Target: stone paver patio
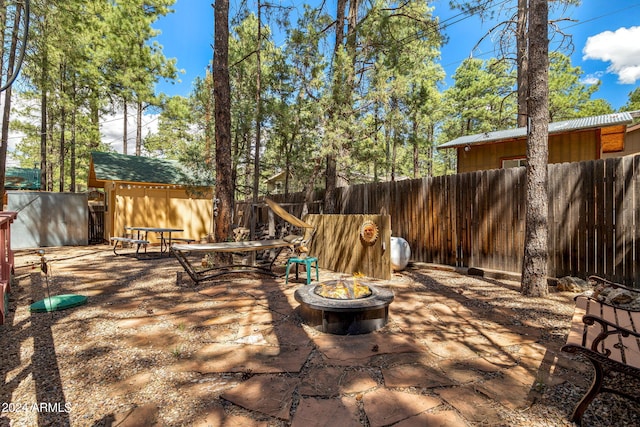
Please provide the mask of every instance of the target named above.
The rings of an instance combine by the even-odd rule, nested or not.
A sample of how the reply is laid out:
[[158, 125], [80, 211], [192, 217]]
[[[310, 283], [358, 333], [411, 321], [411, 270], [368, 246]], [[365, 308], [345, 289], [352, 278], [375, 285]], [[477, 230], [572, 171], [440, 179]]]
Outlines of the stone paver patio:
[[[566, 381], [583, 387], [590, 379], [591, 369], [561, 352], [573, 306], [571, 293], [554, 293], [549, 297], [558, 303], [543, 307], [538, 318], [525, 317], [518, 307], [495, 302], [509, 298], [518, 298], [519, 284], [515, 281], [466, 276], [447, 268], [415, 265], [380, 284], [393, 290], [396, 298], [390, 307], [390, 321], [384, 328], [369, 334], [353, 336], [327, 335], [300, 323], [293, 294], [301, 282], [285, 284], [285, 279], [251, 275], [229, 275], [196, 287], [187, 280], [175, 280], [181, 268], [175, 259], [143, 260], [112, 256], [108, 248], [76, 248], [76, 255], [50, 250], [54, 274], [80, 278], [68, 291], [82, 293], [103, 310], [102, 321], [118, 332], [112, 343], [115, 347], [125, 346], [140, 352], [171, 348], [175, 356], [166, 368], [167, 375], [190, 375], [199, 379], [181, 386], [179, 393], [188, 393], [195, 402], [207, 402], [207, 408], [183, 419], [184, 425], [305, 426], [368, 426], [571, 425], [567, 419], [580, 394], [578, 389], [567, 402], [544, 398], [544, 392]], [[117, 425], [166, 425], [161, 398], [144, 400], [137, 393], [154, 383], [152, 371], [143, 369], [105, 387], [114, 399], [127, 395], [132, 407], [109, 415]], [[17, 254], [18, 274], [23, 274], [18, 292], [11, 297], [23, 304], [36, 285], [31, 265], [35, 256], [27, 252]], [[165, 283], [162, 293], [154, 294], [153, 289], [128, 286], [128, 281], [148, 274]], [[564, 328], [544, 327], [553, 323], [566, 318]], [[322, 269], [320, 280], [334, 278], [335, 274]], [[84, 311], [86, 305], [70, 310]], [[523, 420], [520, 414], [530, 411]]]

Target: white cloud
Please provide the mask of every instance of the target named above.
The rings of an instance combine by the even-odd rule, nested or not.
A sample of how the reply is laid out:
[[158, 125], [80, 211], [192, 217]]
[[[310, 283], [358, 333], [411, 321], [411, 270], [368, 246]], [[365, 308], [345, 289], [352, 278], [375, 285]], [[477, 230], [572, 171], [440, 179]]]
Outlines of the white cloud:
[[603, 74], [602, 72], [597, 72], [595, 73], [586, 75], [581, 79], [581, 83], [588, 85], [594, 85], [599, 83]]
[[[114, 114], [104, 117], [100, 125], [101, 136], [102, 142], [108, 145], [118, 153], [123, 153], [124, 117], [122, 110]], [[136, 115], [135, 111], [133, 113], [129, 112], [127, 120], [127, 154], [135, 154], [136, 124]], [[142, 115], [142, 138], [146, 137], [149, 133], [156, 133], [158, 128], [158, 114], [152, 115]]]
[[640, 77], [640, 41], [640, 27], [623, 28], [614, 31], [606, 31], [588, 38], [583, 50], [583, 60], [592, 59], [605, 61], [611, 63], [606, 72], [618, 75], [618, 82], [624, 84], [634, 84]]
[[[101, 140], [118, 153], [122, 153], [124, 125], [124, 115], [121, 110], [113, 114], [105, 116], [101, 119], [100, 128]], [[19, 119], [33, 124], [39, 126], [40, 121], [38, 104], [31, 101], [26, 101], [22, 98], [14, 94], [12, 101], [12, 115], [11, 119]], [[11, 155], [15, 152], [16, 146], [25, 137], [23, 133], [10, 129], [8, 143], [7, 166], [19, 166], [19, 162]], [[128, 154], [135, 154], [136, 123], [136, 110], [131, 108], [128, 114], [127, 132], [128, 136]], [[142, 137], [144, 138], [151, 133], [156, 133], [158, 129], [158, 114], [142, 115]], [[21, 115], [20, 112], [24, 112], [26, 107], [28, 107], [27, 102], [32, 102], [30, 116]], [[4, 106], [4, 94], [0, 98], [0, 111], [2, 111]]]

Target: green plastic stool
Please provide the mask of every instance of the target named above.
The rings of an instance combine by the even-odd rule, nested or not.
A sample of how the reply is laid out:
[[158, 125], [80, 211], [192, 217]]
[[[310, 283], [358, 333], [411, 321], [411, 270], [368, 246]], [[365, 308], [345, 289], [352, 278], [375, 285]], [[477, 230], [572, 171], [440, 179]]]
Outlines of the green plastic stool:
[[296, 279], [298, 279], [298, 265], [303, 263], [306, 267], [307, 281], [306, 283], [307, 285], [311, 283], [311, 268], [315, 266], [316, 276], [316, 281], [319, 281], [318, 260], [316, 257], [307, 257], [303, 258], [297, 257], [293, 257], [288, 259], [286, 266], [286, 279], [285, 284], [288, 284], [289, 273], [291, 265], [295, 264]]

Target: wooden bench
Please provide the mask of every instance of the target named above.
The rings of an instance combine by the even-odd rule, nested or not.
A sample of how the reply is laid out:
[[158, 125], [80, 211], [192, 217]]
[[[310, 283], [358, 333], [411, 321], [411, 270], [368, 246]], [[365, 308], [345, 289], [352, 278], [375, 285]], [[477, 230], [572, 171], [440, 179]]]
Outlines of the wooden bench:
[[[622, 390], [609, 373], [614, 372], [622, 373], [640, 379], [640, 311], [634, 311], [604, 303], [593, 297], [580, 295], [575, 298], [576, 306], [566, 344], [562, 347], [563, 351], [582, 354], [590, 360], [594, 368], [594, 376], [592, 384], [575, 408], [572, 417], [572, 422], [581, 425], [584, 412], [595, 397], [602, 392], [613, 393], [634, 400], [639, 398]], [[633, 294], [640, 294], [640, 290], [628, 288], [593, 275], [589, 280], [601, 286], [627, 290]], [[594, 296], [598, 295], [597, 287]], [[607, 380], [608, 386], [603, 384]]]
[[147, 240], [133, 238], [123, 237], [111, 237], [110, 240], [113, 244], [113, 250], [114, 254], [119, 255], [116, 250], [119, 242], [122, 248], [126, 242], [128, 243], [137, 245], [136, 252], [136, 258], [139, 254], [140, 247], [144, 245], [146, 247], [150, 242]]

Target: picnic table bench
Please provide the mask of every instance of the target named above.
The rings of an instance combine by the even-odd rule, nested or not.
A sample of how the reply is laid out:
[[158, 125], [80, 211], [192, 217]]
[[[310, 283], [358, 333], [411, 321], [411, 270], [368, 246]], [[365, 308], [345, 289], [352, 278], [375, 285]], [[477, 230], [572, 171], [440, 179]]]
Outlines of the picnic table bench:
[[[118, 243], [123, 248], [126, 243], [136, 245], [136, 250], [135, 254], [136, 258], [140, 258], [140, 248], [145, 247], [145, 254], [148, 255], [147, 249], [151, 241], [148, 237], [148, 233], [156, 233], [159, 237], [159, 244], [160, 250], [154, 254], [157, 256], [162, 256], [169, 253], [169, 249], [173, 241], [181, 241], [186, 243], [190, 243], [195, 241], [194, 239], [173, 237], [172, 233], [181, 232], [184, 230], [177, 228], [153, 227], [128, 226], [124, 227], [125, 232], [125, 236], [119, 236], [111, 237], [110, 240], [113, 244], [113, 252], [117, 255], [124, 255], [117, 252]], [[130, 235], [126, 232], [132, 232]]]
[[[607, 392], [619, 395], [634, 400], [639, 398], [623, 390], [609, 374], [616, 372], [640, 379], [640, 311], [635, 311], [608, 304], [597, 300], [597, 289], [593, 296], [579, 295], [575, 298], [576, 305], [567, 341], [561, 350], [572, 353], [579, 353], [587, 357], [594, 367], [594, 378], [590, 387], [575, 408], [572, 417], [572, 421], [580, 425], [582, 421], [582, 416], [593, 399], [601, 392]], [[640, 294], [640, 290], [625, 287], [619, 284], [591, 275], [590, 281], [606, 287], [626, 290], [633, 294]], [[604, 386], [605, 378], [609, 384]]]
[[181, 232], [184, 230], [180, 228], [154, 227], [139, 226], [125, 226], [125, 230], [131, 231], [136, 233], [137, 239], [148, 240], [148, 233], [155, 233], [159, 236], [160, 246], [160, 255], [168, 253], [173, 240], [175, 239], [172, 234], [176, 232]]
[[119, 255], [116, 250], [119, 242], [122, 248], [125, 243], [133, 244], [137, 245], [136, 252], [136, 257], [139, 256], [139, 251], [141, 246], [145, 246], [150, 243], [148, 240], [136, 238], [122, 237], [111, 237], [110, 240], [113, 244], [113, 250], [114, 254]]
[[174, 242], [181, 242], [189, 244], [196, 242], [196, 239], [191, 238], [173, 237], [172, 237], [171, 241]]

